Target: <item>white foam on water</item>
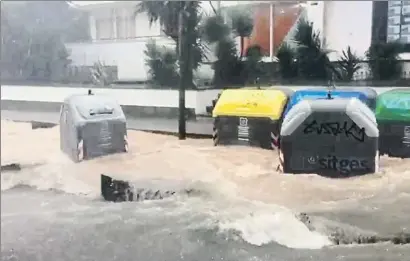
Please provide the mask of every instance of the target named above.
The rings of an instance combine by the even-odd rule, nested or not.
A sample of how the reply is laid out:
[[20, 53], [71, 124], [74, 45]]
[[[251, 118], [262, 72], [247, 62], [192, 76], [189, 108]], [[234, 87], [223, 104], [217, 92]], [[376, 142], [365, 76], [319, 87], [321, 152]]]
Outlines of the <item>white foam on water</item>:
[[[68, 193], [95, 198], [100, 197], [100, 174], [106, 174], [137, 183], [144, 180], [180, 181], [180, 187], [201, 190], [200, 196], [195, 198], [177, 198], [171, 201], [178, 206], [171, 209], [164, 205], [164, 215], [178, 215], [182, 217], [201, 213], [210, 218], [192, 226], [211, 228], [216, 227], [223, 233], [234, 230], [247, 242], [258, 246], [274, 242], [293, 248], [320, 248], [330, 244], [326, 236], [311, 231], [295, 217], [295, 213], [305, 208], [311, 208], [319, 206], [332, 206], [346, 200], [356, 200], [368, 197], [385, 190], [397, 191], [410, 185], [410, 160], [381, 157], [381, 173], [342, 180], [324, 178], [316, 175], [284, 175], [274, 171], [278, 163], [277, 154], [271, 151], [244, 147], [214, 147], [209, 140], [193, 140], [179, 141], [173, 137], [129, 130], [130, 153], [117, 154], [78, 163], [73, 163], [60, 152], [58, 128], [31, 130], [30, 124], [1, 121], [1, 138], [2, 164], [13, 163], [21, 163], [24, 169], [15, 173], [2, 173], [1, 178], [1, 191], [9, 189], [17, 185], [29, 185], [41, 190], [56, 189]], [[134, 210], [158, 215], [158, 203], [145, 203], [147, 207]]]
[[181, 204], [186, 205], [173, 212], [169, 215], [175, 215], [188, 216], [182, 212], [200, 212], [206, 214], [209, 218], [199, 223], [192, 224], [190, 228], [195, 229], [203, 228], [212, 229], [216, 228], [221, 234], [228, 234], [233, 233], [239, 236], [241, 240], [256, 246], [260, 246], [272, 243], [276, 243], [290, 248], [307, 249], [319, 249], [332, 244], [328, 237], [317, 232], [312, 232], [297, 218], [295, 213], [284, 207], [272, 204], [268, 204], [239, 198], [234, 198], [215, 201], [211, 200], [193, 199], [187, 202]]
[[275, 209], [271, 206], [267, 206], [263, 209], [259, 209], [251, 213], [236, 218], [230, 217], [220, 223], [220, 227], [221, 231], [232, 230], [238, 231], [243, 239], [247, 242], [254, 245], [259, 246], [274, 242], [292, 248], [315, 249], [319, 249], [325, 246], [332, 245], [328, 237], [315, 232], [310, 231], [303, 223], [296, 218], [294, 214], [288, 210]]

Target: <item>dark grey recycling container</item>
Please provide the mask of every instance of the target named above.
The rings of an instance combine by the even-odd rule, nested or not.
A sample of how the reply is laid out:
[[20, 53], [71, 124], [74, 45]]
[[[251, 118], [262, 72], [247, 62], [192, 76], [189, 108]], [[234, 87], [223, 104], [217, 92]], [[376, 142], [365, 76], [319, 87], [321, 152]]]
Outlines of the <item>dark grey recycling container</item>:
[[127, 136], [126, 119], [121, 107], [115, 100], [104, 95], [74, 95], [65, 99], [61, 107], [60, 116], [60, 148], [66, 154], [75, 162], [115, 153], [128, 151]]
[[281, 131], [281, 138], [280, 145], [282, 166], [284, 173], [315, 173], [332, 177], [344, 177], [377, 172], [379, 165], [378, 138], [379, 134], [374, 114], [368, 106], [356, 98], [349, 99], [331, 99], [303, 100], [292, 108], [283, 120]]

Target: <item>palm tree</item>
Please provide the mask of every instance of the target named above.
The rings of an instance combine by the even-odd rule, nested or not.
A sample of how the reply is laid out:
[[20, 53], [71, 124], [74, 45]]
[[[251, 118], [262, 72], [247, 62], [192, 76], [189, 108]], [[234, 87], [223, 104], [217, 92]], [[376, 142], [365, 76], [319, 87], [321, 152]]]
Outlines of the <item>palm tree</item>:
[[293, 79], [297, 77], [297, 62], [296, 53], [294, 49], [288, 44], [287, 43], [283, 43], [278, 50], [276, 57], [278, 58], [279, 71], [282, 78], [283, 79]]
[[155, 40], [150, 40], [146, 45], [146, 49], [144, 53], [147, 58], [146, 60], [146, 64], [149, 69], [148, 72], [153, 82], [155, 87], [160, 87], [164, 86], [171, 87], [178, 87], [179, 77], [177, 73], [177, 62], [176, 64], [178, 58], [174, 50], [164, 46], [160, 47], [155, 43]]
[[224, 19], [219, 15], [216, 15], [209, 17], [205, 20], [201, 29], [202, 29], [203, 38], [209, 43], [212, 44], [216, 43], [221, 40], [229, 36], [230, 30], [230, 29], [225, 23]]
[[359, 64], [360, 62], [359, 58], [352, 51], [350, 46], [348, 46], [347, 49], [342, 51], [342, 55], [339, 60], [338, 62], [341, 68], [343, 75], [344, 80], [351, 81], [353, 78], [354, 73], [356, 73], [362, 66]]
[[312, 23], [303, 19], [298, 22], [297, 29], [294, 39], [294, 41], [297, 45], [296, 52], [297, 53], [298, 75], [306, 79], [319, 80], [329, 80], [335, 73], [338, 77], [338, 72], [331, 63], [327, 55], [331, 52], [323, 48], [320, 37], [320, 33], [314, 31]]
[[249, 13], [245, 12], [236, 12], [234, 13], [233, 13], [231, 18], [233, 31], [239, 38], [240, 36], [240, 58], [242, 58], [243, 57], [245, 52], [244, 47], [244, 41], [245, 37], [249, 37], [252, 33], [254, 24], [253, 20]]
[[176, 43], [176, 51], [179, 55], [179, 45], [181, 44], [179, 40], [179, 15], [182, 11], [185, 15], [186, 25], [184, 29], [186, 38], [189, 44], [186, 48], [190, 48], [192, 59], [192, 65], [193, 69], [197, 69], [200, 64], [206, 57], [206, 47], [202, 45], [200, 41], [199, 42], [200, 36], [199, 27], [202, 16], [200, 2], [198, 1], [142, 1], [137, 7], [137, 13], [145, 13], [149, 16], [149, 21], [151, 25], [156, 22], [159, 22], [165, 35], [172, 38]]
[[215, 86], [226, 86], [228, 84], [235, 84], [239, 81], [241, 81], [241, 69], [239, 65], [239, 58], [237, 54], [236, 42], [232, 38], [230, 32], [230, 27], [225, 22], [223, 18], [219, 15], [214, 15], [216, 16], [209, 17], [203, 22], [202, 31], [204, 40], [209, 43], [215, 45], [215, 53], [217, 60], [213, 63], [214, 77], [213, 81]]
[[164, 28], [163, 30], [164, 34], [172, 38], [176, 41], [178, 40], [178, 21], [180, 12], [184, 11], [185, 6], [185, 2], [179, 1], [142, 1], [137, 7], [137, 13], [147, 13], [149, 20], [151, 26], [154, 23], [159, 21], [160, 25]]

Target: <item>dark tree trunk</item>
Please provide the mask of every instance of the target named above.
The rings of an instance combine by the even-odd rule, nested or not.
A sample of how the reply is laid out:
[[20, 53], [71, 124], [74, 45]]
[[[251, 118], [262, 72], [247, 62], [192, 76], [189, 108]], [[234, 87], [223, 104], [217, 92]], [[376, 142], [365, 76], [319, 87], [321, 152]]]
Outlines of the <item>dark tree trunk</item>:
[[240, 39], [240, 57], [241, 59], [244, 55], [244, 37], [241, 36]]

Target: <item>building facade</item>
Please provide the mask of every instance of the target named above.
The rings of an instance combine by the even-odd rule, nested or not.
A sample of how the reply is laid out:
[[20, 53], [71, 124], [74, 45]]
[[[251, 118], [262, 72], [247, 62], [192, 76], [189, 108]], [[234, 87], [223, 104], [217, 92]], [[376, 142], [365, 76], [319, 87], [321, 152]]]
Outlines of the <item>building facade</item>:
[[66, 46], [71, 52], [72, 65], [77, 66], [90, 66], [99, 61], [108, 66], [117, 66], [118, 70], [118, 79], [123, 81], [134, 80], [139, 80], [143, 81], [147, 79], [147, 68], [145, 68], [144, 50], [148, 40], [153, 39], [162, 45], [173, 45], [173, 41], [165, 37], [158, 23], [150, 24], [148, 18], [145, 14], [141, 13], [136, 14], [137, 6], [137, 1], [120, 1], [116, 2], [98, 2], [94, 4], [85, 5], [77, 7], [89, 13], [89, 21], [91, 41], [87, 42], [67, 43]]
[[[313, 23], [314, 29], [320, 33], [324, 47], [330, 50], [329, 56], [330, 60], [337, 60], [343, 51], [349, 46], [360, 57], [364, 58], [366, 52], [372, 42], [379, 41], [385, 42], [400, 39], [404, 42], [410, 42], [410, 1], [282, 1], [212, 1], [214, 7], [220, 7], [225, 10], [240, 8], [244, 11], [250, 12], [254, 19], [254, 29], [251, 36], [245, 40], [244, 48], [254, 45], [260, 46], [264, 55], [272, 59], [281, 44], [292, 39], [298, 21], [302, 18], [306, 18]], [[71, 50], [71, 58], [74, 65], [83, 65], [92, 66], [95, 62], [100, 61], [105, 65], [118, 66], [118, 79], [123, 81], [148, 80], [148, 68], [146, 68], [144, 50], [148, 40], [155, 39], [159, 45], [174, 46], [174, 42], [163, 34], [161, 27], [158, 23], [150, 24], [147, 16], [142, 13], [136, 13], [138, 1], [125, 1], [107, 2], [103, 1], [77, 7], [89, 13], [91, 42], [67, 43], [67, 47]], [[212, 71], [209, 66], [201, 69], [201, 74], [207, 77], [212, 77]], [[209, 1], [203, 1], [204, 8], [208, 10], [207, 14], [212, 14], [212, 9], [209, 5]]]

